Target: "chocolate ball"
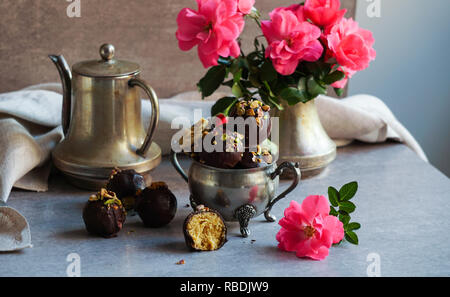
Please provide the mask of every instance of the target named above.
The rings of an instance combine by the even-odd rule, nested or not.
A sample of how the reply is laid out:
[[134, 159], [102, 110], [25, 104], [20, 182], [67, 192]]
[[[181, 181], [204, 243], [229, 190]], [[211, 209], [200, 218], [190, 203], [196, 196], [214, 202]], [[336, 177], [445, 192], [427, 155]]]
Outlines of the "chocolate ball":
[[139, 216], [142, 220], [145, 226], [150, 227], [161, 227], [166, 225], [171, 222], [175, 215], [177, 208], [177, 199], [164, 182], [153, 182], [151, 186], [144, 189], [137, 199], [135, 208]]
[[183, 226], [183, 232], [186, 244], [190, 249], [198, 251], [211, 251], [220, 249], [227, 241], [227, 228], [221, 215], [216, 211], [203, 206], [204, 205], [199, 205], [195, 212], [191, 213], [185, 220]]
[[241, 160], [239, 164], [238, 165], [239, 168], [249, 169], [250, 168], [255, 168], [264, 167], [269, 165], [273, 163], [274, 159], [270, 152], [266, 149], [261, 149], [258, 145], [258, 151], [256, 152], [244, 152]]
[[221, 151], [208, 152], [204, 149], [200, 154], [199, 159], [200, 162], [209, 166], [226, 169], [231, 169], [235, 167], [241, 160], [244, 149], [243, 136], [236, 132], [222, 131], [222, 128], [213, 130], [207, 137], [211, 141], [211, 145], [221, 149]]
[[200, 146], [201, 145], [204, 137], [211, 131], [213, 126], [208, 119], [202, 118], [197, 122], [191, 126], [191, 128], [185, 131], [182, 136], [178, 141], [177, 139], [179, 145], [181, 149], [185, 154], [198, 161], [199, 154], [195, 150], [195, 146], [197, 142]]
[[86, 228], [89, 233], [107, 238], [115, 237], [122, 228], [126, 218], [126, 212], [121, 202], [117, 197], [114, 192], [108, 191], [106, 189], [102, 189], [97, 194], [90, 197], [83, 210], [83, 218]]
[[[245, 148], [254, 147], [260, 144], [270, 136], [271, 132], [270, 106], [267, 105], [260, 101], [256, 99], [252, 99], [250, 100], [243, 100], [238, 102], [234, 105], [230, 111], [229, 116], [233, 118], [242, 117], [245, 121], [249, 118], [254, 119], [255, 128], [246, 124], [245, 129]], [[250, 137], [250, 133], [256, 133], [256, 137]]]
[[108, 182], [105, 188], [110, 191], [115, 192], [117, 196], [122, 202], [126, 210], [130, 210], [134, 208], [136, 195], [146, 187], [145, 180], [143, 176], [132, 169], [126, 170], [115, 169], [112, 172]]

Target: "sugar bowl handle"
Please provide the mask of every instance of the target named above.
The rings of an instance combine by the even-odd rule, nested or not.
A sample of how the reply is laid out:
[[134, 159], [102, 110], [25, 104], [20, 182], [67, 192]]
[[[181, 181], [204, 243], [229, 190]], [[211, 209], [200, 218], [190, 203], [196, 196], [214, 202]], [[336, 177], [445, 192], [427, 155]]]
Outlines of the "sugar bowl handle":
[[171, 149], [170, 159], [172, 164], [176, 170], [187, 183], [188, 181], [188, 176], [185, 172], [184, 170], [179, 163], [177, 157], [177, 153], [172, 150]]
[[128, 83], [131, 88], [136, 86], [142, 88], [147, 94], [150, 99], [152, 109], [150, 122], [145, 140], [141, 148], [136, 151], [137, 154], [142, 156], [146, 154], [149, 149], [151, 145], [153, 136], [159, 121], [159, 114], [160, 112], [158, 99], [156, 94], [152, 87], [149, 86], [146, 82], [142, 80], [137, 78], [132, 78]]
[[301, 173], [299, 167], [299, 163], [285, 162], [278, 166], [276, 170], [270, 176], [272, 180], [282, 174], [285, 169], [289, 169], [293, 171], [294, 176], [293, 181], [290, 187], [275, 198], [270, 201], [264, 213], [266, 220], [270, 222], [274, 222], [276, 220], [275, 216], [270, 213], [273, 206], [277, 202], [282, 199], [296, 188], [299, 182], [301, 177]]

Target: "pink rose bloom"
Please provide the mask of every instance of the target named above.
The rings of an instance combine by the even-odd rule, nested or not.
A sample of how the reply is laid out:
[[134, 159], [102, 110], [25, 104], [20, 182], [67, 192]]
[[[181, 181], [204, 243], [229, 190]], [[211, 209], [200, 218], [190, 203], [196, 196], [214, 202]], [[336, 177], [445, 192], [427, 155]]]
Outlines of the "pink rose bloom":
[[269, 14], [271, 18], [273, 16], [271, 15], [280, 11], [290, 11], [294, 13], [299, 21], [299, 22], [303, 22], [307, 21], [307, 20], [304, 15], [304, 6], [300, 4], [294, 4], [288, 7], [280, 7], [273, 10], [270, 14]]
[[266, 57], [270, 58], [277, 72], [283, 75], [289, 75], [294, 73], [300, 61], [308, 61], [312, 62], [316, 61], [322, 56], [323, 48], [318, 39], [322, 33], [319, 28], [307, 22], [301, 22], [293, 11], [285, 9], [279, 9], [273, 11], [270, 15], [271, 21], [262, 21], [262, 31], [269, 44], [266, 50]]
[[349, 69], [344, 69], [343, 67], [339, 67], [338, 70], [344, 72], [345, 74], [345, 78], [332, 84], [331, 86], [335, 88], [343, 88], [347, 85], [348, 81], [348, 80], [357, 72]]
[[305, 17], [310, 20], [316, 25], [323, 27], [329, 26], [334, 24], [342, 19], [345, 14], [347, 10], [345, 9], [340, 10], [340, 0], [306, 0], [304, 7]]
[[177, 18], [178, 28], [176, 35], [181, 50], [186, 51], [191, 50], [194, 46], [198, 46], [198, 55], [205, 68], [212, 66], [218, 65], [218, 59], [220, 56], [225, 57], [238, 57], [240, 53], [240, 48], [237, 39], [243, 30], [245, 21], [242, 14], [237, 12], [237, 4], [236, 0], [197, 0], [198, 6], [198, 12], [188, 8], [181, 10]]
[[345, 19], [345, 18], [326, 31], [326, 38], [328, 45], [330, 51], [340, 65], [349, 73], [366, 69], [369, 65], [370, 62], [376, 58], [376, 51], [372, 48], [375, 41], [370, 31], [359, 28], [359, 24], [352, 19]]
[[246, 15], [251, 13], [251, 11], [255, 3], [255, 0], [237, 0], [238, 2], [238, 8], [240, 12]]
[[298, 258], [308, 257], [314, 260], [323, 260], [328, 256], [330, 247], [335, 243], [340, 242], [344, 236], [344, 231], [343, 224], [334, 216], [329, 215], [330, 209], [327, 199], [323, 196], [308, 196], [300, 206], [296, 201], [291, 201], [290, 205], [284, 212], [285, 217], [281, 219], [279, 223], [282, 227], [276, 236], [276, 238], [279, 243], [279, 249], [290, 252], [295, 252]]

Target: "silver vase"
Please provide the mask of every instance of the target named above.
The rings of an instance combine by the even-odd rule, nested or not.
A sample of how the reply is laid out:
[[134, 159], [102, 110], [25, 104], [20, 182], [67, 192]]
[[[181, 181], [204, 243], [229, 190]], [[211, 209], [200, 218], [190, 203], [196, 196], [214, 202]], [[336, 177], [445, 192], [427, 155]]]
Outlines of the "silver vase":
[[327, 134], [321, 123], [314, 100], [304, 103], [299, 103], [293, 106], [284, 105], [284, 110], [274, 112], [274, 116], [279, 117], [279, 161], [283, 162], [287, 161], [292, 162], [299, 162], [302, 174], [302, 178], [316, 175], [323, 171], [336, 157], [336, 145]]

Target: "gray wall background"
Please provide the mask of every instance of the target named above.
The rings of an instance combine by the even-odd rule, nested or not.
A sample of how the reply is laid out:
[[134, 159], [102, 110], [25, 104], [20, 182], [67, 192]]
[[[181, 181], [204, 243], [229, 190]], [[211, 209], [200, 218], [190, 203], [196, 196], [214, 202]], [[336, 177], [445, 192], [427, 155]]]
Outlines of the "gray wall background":
[[356, 18], [361, 27], [371, 30], [374, 34], [376, 41], [377, 58], [368, 69], [355, 75], [349, 86], [349, 94], [367, 93], [381, 98], [391, 109], [396, 116], [411, 132], [422, 146], [431, 163], [450, 177], [450, 120], [449, 116], [450, 108], [450, 59], [449, 55], [450, 43], [450, 0], [381, 0], [381, 18], [369, 18], [366, 13], [367, 7], [370, 3], [366, 0], [357, 0], [357, 9]]

